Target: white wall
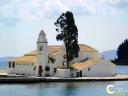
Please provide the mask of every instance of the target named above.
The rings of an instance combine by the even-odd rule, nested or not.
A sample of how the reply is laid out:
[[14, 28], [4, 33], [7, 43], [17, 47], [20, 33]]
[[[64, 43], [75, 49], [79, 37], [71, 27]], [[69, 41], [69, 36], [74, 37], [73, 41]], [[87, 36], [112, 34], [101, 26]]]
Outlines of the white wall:
[[27, 76], [31, 76], [35, 75], [35, 73], [34, 68], [35, 64], [33, 65], [32, 66], [33, 62], [26, 62], [24, 65], [22, 61], [22, 63], [20, 62], [16, 62], [15, 67], [14, 68], [10, 67], [12, 68], [7, 68], [9, 69], [8, 73], [10, 74], [19, 75], [23, 75], [23, 74]]
[[[78, 62], [86, 59], [87, 58], [95, 58], [99, 55], [96, 55], [99, 53], [95, 52], [91, 53], [83, 51], [79, 51], [79, 57], [74, 59], [71, 63], [74, 64], [72, 63], [77, 63]], [[65, 61], [63, 57], [65, 53], [64, 50], [60, 50], [62, 51], [60, 52], [57, 54], [56, 54], [54, 58], [56, 59], [56, 61], [54, 65], [57, 66], [61, 65], [62, 63], [63, 65], [63, 61]]]
[[80, 49], [79, 53], [79, 57], [74, 59], [72, 62], [73, 63], [78, 63], [78, 62], [86, 59], [87, 58], [97, 58], [98, 55], [97, 54], [99, 53], [95, 52], [89, 52], [81, 51]]
[[55, 64], [54, 62], [54, 67], [58, 67], [58, 66], [63, 64], [63, 61], [65, 61], [63, 57], [65, 53], [62, 49], [61, 51], [54, 56], [54, 57], [56, 60]]
[[45, 66], [49, 66], [50, 67], [50, 71], [48, 72], [45, 71], [45, 73], [49, 74], [50, 77], [54, 75], [55, 74], [54, 69], [55, 68], [56, 68], [54, 64], [51, 63]]
[[[115, 75], [116, 71], [115, 73], [115, 65], [112, 63], [108, 61], [104, 60], [101, 61], [95, 64], [93, 64], [88, 67], [81, 70], [78, 70], [74, 72], [72, 72], [75, 77], [76, 77], [76, 72], [82, 71], [82, 76], [85, 77], [99, 77], [97, 76], [102, 77], [107, 76], [111, 76]], [[90, 68], [90, 71], [87, 69]]]
[[[45, 76], [45, 72], [44, 72], [46, 64], [48, 63], [48, 44], [46, 43], [37, 43], [37, 54], [36, 67], [36, 74], [35, 72], [36, 76], [40, 75], [38, 74], [39, 66], [41, 65], [43, 69], [42, 76]], [[43, 50], [41, 52], [40, 50], [40, 46], [43, 46]]]
[[53, 76], [58, 77], [66, 78], [71, 77], [70, 73], [71, 75], [70, 70], [71, 69], [57, 69], [57, 71], [55, 75]]

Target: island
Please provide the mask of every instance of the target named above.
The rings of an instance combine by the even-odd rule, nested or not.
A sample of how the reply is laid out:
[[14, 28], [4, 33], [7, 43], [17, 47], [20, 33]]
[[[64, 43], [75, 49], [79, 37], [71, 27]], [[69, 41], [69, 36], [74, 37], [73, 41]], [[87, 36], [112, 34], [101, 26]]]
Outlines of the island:
[[101, 81], [124, 80], [128, 80], [128, 75], [118, 75], [116, 71], [116, 65], [109, 60], [105, 58], [101, 58], [100, 59], [98, 50], [86, 44], [79, 44], [78, 41], [78, 30], [75, 24], [73, 13], [69, 11], [66, 11], [68, 12], [62, 14], [57, 20], [55, 23], [56, 29], [58, 33], [56, 37], [57, 40], [63, 41], [63, 45], [50, 45], [48, 44], [48, 40], [44, 31], [45, 30], [41, 30], [37, 39], [37, 48], [34, 50], [27, 53], [22, 56], [16, 57], [8, 61], [8, 70], [6, 74], [2, 75], [0, 75], [0, 82], [13, 82], [17, 83], [32, 82], [59, 82], [88, 81]]

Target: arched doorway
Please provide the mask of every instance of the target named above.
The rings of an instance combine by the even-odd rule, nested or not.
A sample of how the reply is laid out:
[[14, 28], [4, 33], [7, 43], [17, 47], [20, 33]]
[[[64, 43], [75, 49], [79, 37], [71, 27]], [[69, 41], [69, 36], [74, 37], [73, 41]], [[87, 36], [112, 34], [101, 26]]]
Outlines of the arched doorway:
[[42, 65], [39, 65], [38, 74], [41, 78], [43, 71]]

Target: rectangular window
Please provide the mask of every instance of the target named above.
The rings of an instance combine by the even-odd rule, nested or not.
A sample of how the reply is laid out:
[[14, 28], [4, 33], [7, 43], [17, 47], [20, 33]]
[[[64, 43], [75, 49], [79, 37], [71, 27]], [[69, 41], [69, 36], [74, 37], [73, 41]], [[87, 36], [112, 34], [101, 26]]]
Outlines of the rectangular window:
[[90, 68], [88, 68], [88, 71], [90, 71]]
[[9, 62], [9, 68], [11, 68], [11, 62]]
[[13, 62], [12, 65], [13, 68], [15, 68], [15, 62]]
[[80, 77], [79, 72], [76, 72], [76, 77]]
[[54, 72], [56, 73], [57, 69], [58, 68], [54, 68]]

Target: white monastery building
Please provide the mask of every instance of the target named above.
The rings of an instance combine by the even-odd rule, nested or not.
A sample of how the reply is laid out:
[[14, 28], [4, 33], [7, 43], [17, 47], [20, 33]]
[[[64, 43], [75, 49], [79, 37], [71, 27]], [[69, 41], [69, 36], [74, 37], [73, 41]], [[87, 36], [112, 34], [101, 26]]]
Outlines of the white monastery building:
[[37, 42], [37, 50], [27, 53], [20, 57], [16, 57], [16, 58], [9, 60], [8, 67], [8, 74], [12, 75], [16, 75], [35, 76], [39, 76], [46, 77], [44, 76], [65, 77], [82, 77], [91, 76], [96, 77], [101, 76], [99, 77], [107, 76], [111, 76], [115, 75], [115, 64], [114, 64], [108, 60], [107, 60], [103, 58], [98, 58], [98, 51], [95, 49], [87, 45], [83, 44], [79, 44], [80, 49], [79, 53], [79, 57], [72, 60], [70, 65], [70, 69], [67, 69], [66, 62], [66, 58], [65, 47], [62, 45], [48, 45], [48, 43], [45, 32], [42, 30], [39, 35]]

